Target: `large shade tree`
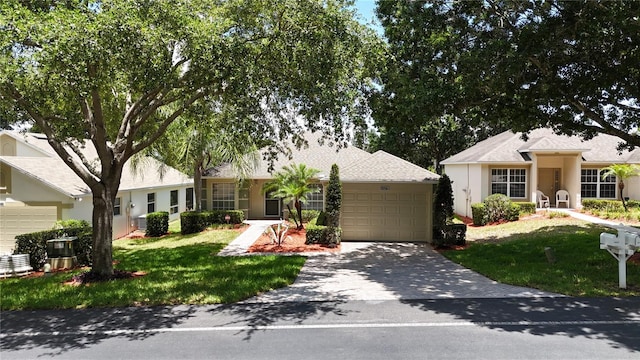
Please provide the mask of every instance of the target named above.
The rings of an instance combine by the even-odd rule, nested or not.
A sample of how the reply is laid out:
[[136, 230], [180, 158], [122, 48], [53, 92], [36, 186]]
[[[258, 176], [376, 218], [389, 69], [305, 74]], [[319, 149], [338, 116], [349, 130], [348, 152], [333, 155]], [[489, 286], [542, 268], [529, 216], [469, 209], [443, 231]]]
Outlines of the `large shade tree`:
[[[25, 119], [36, 124], [59, 156], [91, 189], [93, 197], [93, 272], [105, 276], [113, 275], [112, 244], [113, 208], [123, 169], [128, 160], [162, 136], [171, 123], [198, 102], [232, 103], [240, 109], [239, 116], [256, 121], [254, 127], [267, 136], [280, 137], [299, 133], [302, 125], [314, 129], [334, 129], [341, 135], [344, 118], [361, 113], [356, 107], [367, 105], [358, 99], [366, 83], [366, 59], [378, 42], [374, 34], [353, 19], [353, 11], [341, 0], [228, 1], [188, 0], [179, 2], [130, 0], [83, 1], [79, 0], [29, 2], [6, 0], [0, 3], [0, 109], [5, 119]], [[97, 159], [85, 158], [80, 148], [85, 145], [95, 147]]]
[[[621, 147], [639, 146], [640, 94], [640, 3], [629, 1], [506, 1], [488, 0], [466, 1], [399, 1], [378, 1], [378, 13], [386, 35], [404, 57], [406, 67], [420, 71], [404, 77], [406, 91], [395, 93], [399, 97], [415, 97], [410, 89], [415, 89], [423, 104], [421, 123], [426, 123], [430, 117], [451, 114], [463, 119], [476, 118], [523, 132], [539, 127], [550, 127], [561, 133], [581, 135], [588, 138], [604, 132], [622, 139]], [[416, 56], [404, 56], [405, 51]]]

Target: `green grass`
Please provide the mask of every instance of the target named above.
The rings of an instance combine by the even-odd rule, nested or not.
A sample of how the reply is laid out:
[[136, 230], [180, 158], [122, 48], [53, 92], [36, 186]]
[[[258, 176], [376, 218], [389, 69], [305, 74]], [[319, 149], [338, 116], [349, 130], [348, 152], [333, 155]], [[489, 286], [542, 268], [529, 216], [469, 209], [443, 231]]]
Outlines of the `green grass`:
[[[640, 296], [640, 265], [627, 261], [627, 290], [618, 289], [618, 263], [607, 251], [599, 249], [599, 233], [604, 232], [612, 232], [610, 229], [572, 219], [543, 219], [532, 221], [522, 221], [468, 229], [468, 236], [474, 240], [468, 248], [456, 251], [452, 250], [443, 252], [444, 256], [462, 265], [501, 283], [530, 287], [571, 296]], [[557, 261], [551, 265], [546, 259], [544, 247], [552, 247]]]
[[13, 278], [0, 281], [1, 292], [0, 303], [2, 310], [137, 306], [145, 305], [230, 303], [245, 299], [263, 292], [292, 284], [305, 261], [304, 257], [290, 256], [266, 256], [220, 257], [214, 255], [239, 234], [235, 230], [216, 230], [185, 236], [173, 234], [160, 238], [150, 238], [114, 241], [114, 258], [117, 262], [116, 269], [147, 272], [145, 276], [130, 279], [91, 284], [84, 286], [71, 286], [62, 284], [81, 270], [34, 278]]

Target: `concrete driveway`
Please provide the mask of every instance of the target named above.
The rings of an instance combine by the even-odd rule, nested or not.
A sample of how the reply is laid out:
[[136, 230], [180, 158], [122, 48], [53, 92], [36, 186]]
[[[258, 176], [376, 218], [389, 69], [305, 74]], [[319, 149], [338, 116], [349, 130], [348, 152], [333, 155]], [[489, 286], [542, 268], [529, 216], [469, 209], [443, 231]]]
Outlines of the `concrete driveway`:
[[315, 301], [380, 300], [405, 300], [455, 298], [497, 298], [520, 297], [546, 297], [559, 295], [527, 288], [506, 285], [498, 283], [448, 260], [425, 244], [396, 243], [344, 242], [342, 246], [342, 252], [337, 255], [320, 255], [310, 256], [295, 282], [291, 286], [272, 291], [247, 300], [245, 302]]

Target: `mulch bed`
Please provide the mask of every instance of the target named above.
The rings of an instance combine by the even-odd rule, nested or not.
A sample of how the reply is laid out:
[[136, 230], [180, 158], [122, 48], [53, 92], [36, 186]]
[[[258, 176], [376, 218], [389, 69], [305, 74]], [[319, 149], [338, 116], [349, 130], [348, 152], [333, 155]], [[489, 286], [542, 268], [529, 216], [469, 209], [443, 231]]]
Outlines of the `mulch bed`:
[[340, 252], [340, 245], [334, 248], [329, 248], [328, 246], [319, 244], [305, 244], [306, 238], [306, 229], [298, 230], [294, 228], [290, 228], [285, 235], [292, 237], [287, 239], [280, 245], [274, 244], [268, 235], [264, 234], [260, 236], [248, 250], [249, 253], [267, 252], [270, 253], [291, 253], [314, 252], [325, 252], [336, 253]]

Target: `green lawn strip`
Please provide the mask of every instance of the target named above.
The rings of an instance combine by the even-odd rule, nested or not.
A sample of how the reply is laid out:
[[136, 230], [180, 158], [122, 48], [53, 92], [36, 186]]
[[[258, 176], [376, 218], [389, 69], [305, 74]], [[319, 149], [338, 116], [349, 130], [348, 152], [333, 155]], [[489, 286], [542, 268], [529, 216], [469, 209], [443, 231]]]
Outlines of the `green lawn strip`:
[[292, 284], [304, 263], [305, 258], [296, 256], [267, 256], [219, 257], [214, 255], [238, 235], [238, 231], [218, 230], [183, 236], [176, 234], [154, 239], [117, 240], [114, 244], [114, 258], [117, 262], [116, 269], [147, 272], [144, 277], [78, 286], [63, 285], [80, 270], [46, 277], [18, 279], [7, 279], [0, 282], [2, 294], [0, 301], [2, 310], [133, 306], [146, 305], [231, 303], [251, 297], [260, 293]]
[[[456, 262], [501, 283], [530, 287], [571, 296], [640, 296], [640, 266], [631, 262], [627, 262], [627, 290], [618, 289], [618, 263], [608, 252], [599, 248], [599, 233], [604, 232], [612, 232], [611, 229], [575, 220], [558, 221], [554, 219], [531, 222], [518, 222], [499, 225], [476, 229], [481, 233], [491, 234], [489, 243], [473, 243], [464, 250], [443, 251], [443, 255]], [[555, 254], [556, 262], [550, 265], [545, 254], [545, 247], [551, 247]]]

